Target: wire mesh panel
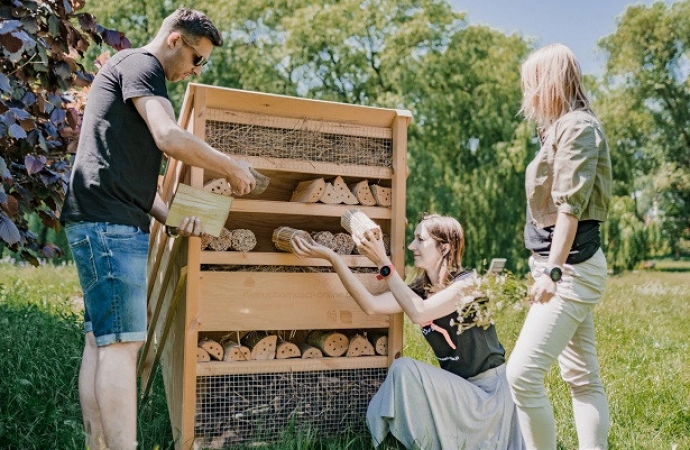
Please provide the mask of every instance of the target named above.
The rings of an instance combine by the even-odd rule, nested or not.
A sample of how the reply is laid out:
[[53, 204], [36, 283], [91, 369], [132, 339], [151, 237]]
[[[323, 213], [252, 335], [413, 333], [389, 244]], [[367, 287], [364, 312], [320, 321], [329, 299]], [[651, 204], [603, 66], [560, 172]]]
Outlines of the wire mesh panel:
[[196, 448], [227, 448], [235, 445], [253, 442], [276, 442], [287, 430], [306, 431], [325, 437], [345, 432], [362, 432], [366, 430], [365, 418], [368, 404], [384, 380], [387, 368], [361, 368], [336, 370], [207, 376], [197, 378], [196, 422], [195, 426]]
[[388, 167], [392, 167], [392, 139], [373, 136], [353, 136], [302, 128], [297, 125], [292, 128], [281, 128], [278, 119], [275, 127], [259, 125], [210, 120], [206, 121], [205, 139], [208, 144], [222, 152], [240, 156], [250, 156], [293, 159], [337, 164]]

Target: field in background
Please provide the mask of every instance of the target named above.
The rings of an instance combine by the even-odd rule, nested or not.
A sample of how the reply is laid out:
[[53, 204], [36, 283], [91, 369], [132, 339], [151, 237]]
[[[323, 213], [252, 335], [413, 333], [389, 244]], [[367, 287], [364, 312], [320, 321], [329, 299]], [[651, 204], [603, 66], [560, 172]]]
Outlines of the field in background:
[[[690, 337], [690, 262], [658, 261], [654, 270], [627, 273], [610, 277], [604, 301], [598, 308], [596, 317], [598, 346], [604, 381], [610, 401], [612, 425], [609, 442], [611, 450], [690, 450]], [[82, 341], [79, 286], [73, 266], [26, 268], [0, 262], [0, 392], [0, 448], [77, 450], [84, 448], [77, 390], [77, 374], [81, 355]], [[162, 384], [158, 375], [152, 396], [140, 409], [140, 449], [173, 449]], [[577, 449], [577, 441], [572, 420], [569, 392], [554, 367], [547, 380], [557, 419], [560, 449]], [[313, 435], [292, 436], [274, 449], [370, 449], [367, 438], [350, 436], [324, 441]], [[497, 316], [497, 327], [502, 341], [509, 353], [519, 332], [525, 311], [507, 308]], [[405, 355], [430, 362], [432, 357], [421, 335], [412, 324], [406, 322]]]

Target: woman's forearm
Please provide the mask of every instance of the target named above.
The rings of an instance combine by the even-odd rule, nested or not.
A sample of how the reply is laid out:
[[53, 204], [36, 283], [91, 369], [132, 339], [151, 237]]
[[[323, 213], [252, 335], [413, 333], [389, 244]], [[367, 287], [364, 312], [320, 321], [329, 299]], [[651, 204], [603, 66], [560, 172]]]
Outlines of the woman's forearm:
[[554, 228], [548, 262], [549, 266], [563, 266], [572, 247], [578, 227], [578, 219], [574, 216], [563, 212], [559, 212], [557, 218]]

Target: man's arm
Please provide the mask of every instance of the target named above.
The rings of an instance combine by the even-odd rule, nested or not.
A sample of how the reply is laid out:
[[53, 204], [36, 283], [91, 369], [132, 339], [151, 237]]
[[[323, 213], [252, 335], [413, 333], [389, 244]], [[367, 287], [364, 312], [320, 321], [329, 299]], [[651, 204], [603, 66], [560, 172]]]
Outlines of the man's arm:
[[188, 132], [180, 127], [176, 122], [172, 105], [166, 98], [158, 96], [145, 96], [132, 99], [137, 110], [146, 123], [159, 149], [169, 156], [188, 164], [221, 173], [228, 181], [234, 194], [241, 195], [249, 193], [255, 186], [256, 180], [249, 170], [249, 164], [245, 161], [232, 158], [214, 149], [192, 133]]

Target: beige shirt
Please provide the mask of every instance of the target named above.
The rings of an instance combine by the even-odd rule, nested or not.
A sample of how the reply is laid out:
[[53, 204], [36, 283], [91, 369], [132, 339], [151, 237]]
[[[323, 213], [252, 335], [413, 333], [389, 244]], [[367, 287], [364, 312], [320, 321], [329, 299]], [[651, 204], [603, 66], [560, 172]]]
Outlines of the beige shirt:
[[567, 113], [546, 130], [542, 147], [534, 159], [526, 168], [526, 189], [528, 204], [532, 214], [534, 226], [542, 228], [554, 225], [559, 211], [575, 216], [580, 220], [606, 220], [612, 187], [612, 174], [609, 150], [601, 124], [596, 116], [590, 110], [580, 110]]

